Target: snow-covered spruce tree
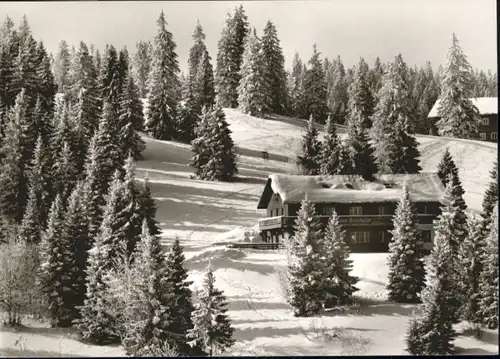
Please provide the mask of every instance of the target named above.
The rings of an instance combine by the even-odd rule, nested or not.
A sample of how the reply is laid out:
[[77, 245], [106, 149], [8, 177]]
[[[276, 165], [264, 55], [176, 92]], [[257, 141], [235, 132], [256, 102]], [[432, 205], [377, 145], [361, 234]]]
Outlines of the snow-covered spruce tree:
[[204, 41], [206, 37], [204, 33], [201, 25], [198, 20], [194, 32], [192, 36], [194, 43], [189, 51], [188, 66], [187, 85], [188, 99], [191, 95], [195, 103], [193, 107], [193, 112], [201, 112], [203, 105], [200, 104], [198, 100], [198, 96], [200, 84], [197, 81], [198, 70], [202, 61], [202, 59], [207, 49]]
[[386, 70], [384, 66], [381, 62], [379, 56], [375, 60], [373, 68], [369, 69], [368, 77], [369, 81], [369, 85], [372, 96], [374, 100], [374, 105], [378, 104], [379, 99], [378, 94], [382, 86], [383, 76]]
[[423, 260], [423, 246], [417, 226], [418, 222], [415, 210], [411, 201], [407, 187], [405, 185], [393, 219], [392, 239], [389, 245], [389, 268], [388, 283], [387, 287], [389, 300], [404, 303], [416, 303], [420, 302], [420, 294], [425, 285], [425, 272]]
[[250, 31], [247, 17], [242, 6], [236, 7], [233, 17], [228, 13], [226, 17], [226, 21], [219, 40], [216, 62], [215, 80], [218, 103], [221, 107], [227, 107], [236, 108], [238, 105], [238, 93], [237, 88], [240, 81], [240, 71], [243, 60], [243, 56], [245, 48], [245, 38]]
[[184, 266], [185, 258], [178, 239], [175, 240], [166, 258], [166, 266], [168, 270], [167, 280], [172, 294], [175, 300], [169, 308], [169, 331], [177, 335], [173, 339], [176, 347], [179, 354], [190, 355], [191, 349], [187, 342], [187, 334], [189, 330], [193, 328], [191, 316], [194, 309], [192, 298], [192, 292], [189, 287], [193, 283], [187, 280], [188, 272]]
[[348, 122], [348, 130], [347, 145], [349, 149], [349, 156], [344, 157], [350, 157], [352, 165], [350, 171], [349, 169], [350, 174], [354, 174], [361, 175], [364, 179], [369, 181], [373, 179], [378, 170], [378, 167], [374, 158], [374, 150], [369, 141], [366, 129], [363, 126], [361, 113], [357, 116], [350, 115]]
[[138, 209], [138, 221], [142, 222], [144, 219], [148, 223], [148, 227], [150, 235], [158, 236], [161, 232], [158, 224], [155, 219], [156, 213], [156, 207], [155, 202], [152, 196], [151, 191], [149, 179], [146, 177], [143, 186], [139, 188], [139, 192], [137, 196]]
[[491, 217], [493, 212], [494, 206], [496, 206], [498, 202], [498, 160], [496, 160], [490, 173], [491, 180], [486, 190], [483, 198], [482, 207], [482, 214], [481, 212], [482, 220], [482, 231], [484, 235], [486, 235], [491, 221]]
[[492, 221], [489, 227], [489, 232], [486, 238], [484, 257], [482, 261], [484, 265], [480, 276], [479, 293], [480, 300], [479, 305], [480, 309], [479, 314], [484, 324], [491, 329], [497, 329], [498, 325], [499, 301], [498, 302], [499, 282], [498, 237], [498, 202], [493, 209], [492, 217]]
[[18, 230], [17, 237], [19, 241], [26, 243], [40, 243], [41, 240], [42, 230], [44, 228], [40, 220], [40, 209], [41, 205], [39, 195], [36, 191], [36, 187], [32, 185], [29, 189], [28, 199], [24, 215], [21, 223]]
[[382, 87], [378, 96], [379, 100], [372, 118], [372, 131], [371, 135], [374, 145], [375, 155], [380, 173], [417, 173], [422, 169], [419, 165], [419, 152], [417, 148], [417, 144], [411, 124], [414, 122], [411, 104], [411, 90], [408, 79], [408, 71], [407, 66], [400, 53], [390, 65], [388, 72], [384, 75]]
[[57, 89], [57, 88], [51, 68], [50, 59], [42, 41], [40, 41], [36, 49], [36, 62], [37, 90], [36, 88], [37, 97], [41, 100], [42, 106], [46, 114], [52, 114], [54, 107], [54, 99]]
[[140, 41], [136, 43], [136, 52], [133, 59], [133, 68], [134, 78], [137, 84], [138, 89], [140, 98], [146, 98], [147, 94], [147, 87], [148, 77], [151, 69], [152, 55], [152, 44], [148, 41]]
[[333, 80], [333, 82], [328, 89], [327, 98], [327, 104], [331, 114], [332, 119], [335, 123], [344, 124], [346, 120], [347, 113], [348, 97], [347, 91], [348, 87], [344, 66], [339, 55], [331, 69]]
[[317, 48], [315, 43], [313, 46], [313, 52], [312, 56], [308, 62], [310, 66], [305, 72], [302, 85], [303, 87], [303, 99], [304, 109], [307, 114], [311, 115], [320, 123], [325, 123], [328, 111], [327, 102], [327, 94], [326, 79], [320, 59], [320, 53]]
[[[30, 115], [31, 117], [31, 122], [35, 131], [33, 131], [32, 136], [41, 136], [44, 140], [47, 143], [54, 130], [53, 122], [52, 121], [53, 113], [48, 114], [43, 107], [41, 98], [38, 97], [34, 107], [31, 111]], [[55, 108], [55, 102], [54, 105]]]
[[222, 109], [217, 107], [213, 110], [203, 109], [200, 123], [196, 130], [197, 137], [192, 143], [192, 151], [195, 155], [191, 158], [190, 165], [195, 168], [195, 176], [200, 179], [214, 181], [230, 181], [234, 178], [238, 171], [236, 163], [236, 155], [234, 151], [234, 144], [231, 137], [231, 132], [225, 119], [225, 115]]
[[452, 185], [455, 187], [453, 195], [457, 198], [457, 203], [461, 209], [465, 211], [467, 207], [463, 199], [463, 195], [465, 192], [461, 183], [459, 176], [458, 168], [455, 163], [450, 153], [447, 147], [437, 167], [437, 174], [445, 187], [448, 183], [451, 174], [452, 181]]
[[70, 246], [70, 239], [64, 235], [64, 221], [63, 216], [64, 207], [61, 198], [58, 194], [52, 204], [47, 227], [43, 235], [40, 250], [40, 257], [41, 263], [39, 273], [39, 278], [42, 290], [46, 297], [50, 318], [51, 325], [54, 327], [70, 327], [73, 319], [72, 314], [72, 302], [73, 296], [72, 279], [70, 272], [74, 264]]
[[348, 304], [352, 301], [352, 297], [353, 293], [359, 290], [356, 285], [359, 280], [357, 277], [351, 275], [352, 267], [352, 262], [349, 258], [351, 252], [349, 246], [345, 240], [345, 233], [342, 229], [339, 223], [339, 218], [335, 210], [334, 210], [330, 219], [327, 225], [324, 237], [322, 241], [322, 250], [323, 254], [321, 260], [324, 266], [323, 283], [325, 297], [324, 304], [324, 308], [332, 308], [336, 306]]
[[136, 279], [136, 294], [130, 305], [134, 313], [132, 320], [127, 326], [123, 342], [127, 354], [140, 356], [147, 355], [150, 349], [161, 347], [166, 343], [173, 345], [172, 338], [174, 334], [169, 331], [170, 320], [169, 315], [169, 309], [174, 299], [167, 277], [168, 269], [166, 265], [159, 238], [150, 234], [145, 220], [142, 225], [142, 233], [134, 259], [134, 268], [140, 277]]
[[126, 85], [129, 74], [130, 60], [128, 51], [125, 45], [119, 52], [118, 56], [117, 77], [118, 99], [119, 100], [122, 94], [122, 92]]
[[124, 208], [121, 213], [126, 223], [124, 230], [125, 241], [128, 249], [128, 254], [131, 255], [134, 251], [141, 232], [142, 221], [140, 213], [140, 204], [138, 199], [139, 191], [135, 182], [135, 166], [134, 161], [131, 155], [129, 155], [125, 162], [124, 168], [122, 201]]
[[106, 102], [114, 106], [115, 110], [117, 110], [120, 90], [118, 77], [119, 75], [119, 70], [118, 53], [116, 49], [112, 44], [106, 47], [99, 74], [98, 83], [99, 81], [99, 88], [101, 92], [101, 98], [103, 102]]
[[126, 83], [122, 92], [120, 100], [119, 119], [120, 124], [119, 128], [118, 139], [122, 154], [125, 156], [131, 153], [134, 159], [137, 160], [142, 159], [141, 153], [145, 148], [145, 143], [138, 132], [142, 130], [144, 122], [142, 104], [139, 98], [138, 92], [133, 79], [129, 74], [126, 79]]
[[23, 88], [27, 97], [27, 102], [32, 106], [36, 100], [37, 94], [37, 74], [36, 70], [37, 60], [37, 55], [36, 48], [37, 44], [31, 34], [31, 32], [28, 27], [28, 31], [25, 35], [17, 33], [20, 35], [19, 42], [19, 50], [14, 59], [14, 68], [11, 85], [12, 96], [17, 96]]
[[193, 349], [197, 349], [206, 355], [212, 356], [221, 355], [234, 344], [233, 334], [235, 329], [231, 326], [231, 322], [227, 315], [227, 302], [223, 292], [215, 287], [215, 278], [211, 264], [209, 263], [203, 284], [203, 287], [192, 315], [193, 328], [189, 330], [188, 335], [189, 343]]
[[204, 106], [211, 107], [215, 104], [215, 95], [214, 80], [213, 67], [211, 63], [211, 58], [208, 52], [209, 51], [205, 51], [202, 56], [196, 72], [196, 82], [199, 102], [202, 109]]
[[17, 96], [15, 106], [9, 110], [5, 127], [5, 134], [1, 140], [0, 153], [0, 189], [0, 212], [10, 220], [20, 222], [23, 217], [27, 193], [26, 164], [28, 159], [24, 157], [24, 152], [27, 134], [26, 133], [28, 127], [27, 120], [27, 104], [24, 90]]
[[270, 96], [269, 87], [267, 82], [264, 63], [261, 51], [261, 44], [256, 34], [255, 30], [246, 36], [245, 51], [243, 55], [243, 60], [239, 74], [240, 78], [239, 84], [237, 88], [238, 94], [238, 109], [244, 113], [260, 117], [269, 112], [268, 103]]
[[63, 203], [65, 203], [72, 191], [77, 181], [78, 172], [73, 159], [73, 155], [69, 142], [63, 142], [63, 147], [57, 155], [53, 169], [53, 175], [54, 191], [60, 195]]
[[304, 70], [304, 66], [297, 52], [295, 52], [292, 62], [292, 71], [289, 78], [289, 93], [290, 91], [289, 100], [289, 106], [290, 114], [302, 118], [304, 115], [304, 111], [302, 107], [303, 95], [303, 88], [302, 84], [305, 72]]
[[286, 79], [286, 72], [284, 66], [285, 60], [278, 36], [276, 26], [269, 20], [264, 28], [261, 40], [261, 46], [262, 58], [264, 65], [265, 78], [269, 88], [269, 99], [268, 97], [266, 108], [268, 108], [268, 112], [279, 114], [284, 114], [287, 106]]
[[464, 239], [459, 245], [458, 255], [462, 290], [465, 300], [462, 304], [461, 314], [463, 319], [473, 323], [481, 323], [479, 309], [479, 288], [480, 276], [482, 269], [482, 261], [484, 254], [484, 244], [481, 235], [481, 221], [476, 215], [472, 214], [468, 219], [467, 234]]
[[457, 308], [449, 305], [451, 300], [456, 296], [453, 283], [455, 279], [453, 274], [455, 270], [453, 262], [453, 255], [447, 239], [451, 234], [446, 223], [446, 218], [450, 216], [450, 212], [444, 212], [436, 226], [436, 239], [431, 253], [428, 269], [428, 280], [422, 294], [422, 314], [418, 318], [413, 318], [410, 322], [406, 340], [407, 350], [412, 355], [446, 355], [453, 354], [454, 350], [453, 342], [456, 336], [453, 324], [452, 316]]
[[328, 116], [326, 128], [326, 134], [319, 154], [320, 170], [319, 172], [324, 175], [332, 175], [341, 174], [343, 170], [342, 147], [342, 143], [336, 131], [336, 127], [333, 121], [331, 116]]
[[74, 323], [80, 332], [84, 340], [98, 344], [104, 344], [118, 341], [118, 327], [116, 318], [112, 314], [112, 309], [109, 304], [109, 290], [105, 280], [105, 274], [108, 269], [107, 265], [108, 261], [108, 245], [104, 243], [104, 236], [98, 236], [88, 253], [88, 263], [86, 271], [86, 292], [83, 306], [77, 308], [80, 313], [80, 317]]
[[374, 109], [372, 96], [370, 90], [368, 80], [368, 66], [362, 57], [359, 63], [355, 68], [354, 78], [348, 88], [348, 121], [356, 120], [357, 121], [360, 116], [361, 126], [363, 129], [367, 129], [371, 127], [371, 118]]
[[158, 32], [155, 38], [152, 64], [152, 68], [150, 73], [148, 89], [148, 106], [146, 116], [145, 130], [155, 138], [165, 140], [170, 140], [174, 138], [175, 134], [175, 124], [177, 104], [179, 99], [180, 84], [178, 79], [179, 67], [176, 50], [176, 45], [173, 39], [172, 33], [167, 30], [167, 24], [163, 10], [157, 21]]
[[70, 56], [69, 47], [66, 41], [62, 40], [59, 44], [59, 48], [55, 58], [53, 69], [55, 81], [57, 85], [59, 93], [66, 93], [68, 89], [69, 85], [69, 73], [71, 64], [70, 60]]
[[460, 284], [462, 279], [460, 273], [460, 264], [458, 254], [459, 244], [465, 239], [465, 228], [460, 225], [458, 221], [460, 210], [456, 203], [453, 193], [453, 187], [450, 181], [446, 186], [444, 195], [441, 201], [441, 213], [435, 221], [434, 225], [435, 229], [435, 235], [434, 244], [438, 241], [447, 241], [448, 250], [452, 255], [450, 264], [453, 270], [449, 279], [452, 279], [451, 285], [453, 292], [448, 304], [450, 312], [450, 320], [454, 323], [458, 323], [460, 319], [460, 309], [464, 301], [462, 288]]
[[307, 197], [301, 203], [301, 207], [294, 225], [295, 233], [291, 240], [292, 242], [292, 259], [289, 264], [290, 296], [287, 301], [294, 308], [294, 315], [298, 317], [315, 315], [321, 311], [323, 306], [324, 295], [322, 286], [324, 281], [320, 260], [321, 238], [322, 234], [321, 225], [319, 219], [315, 218], [315, 214], [314, 205], [310, 202]]
[[77, 122], [82, 125], [85, 142], [87, 146], [91, 138], [98, 128], [98, 123], [102, 108], [102, 102], [100, 98], [100, 92], [98, 80], [95, 76], [97, 71], [94, 66], [85, 44], [81, 42], [79, 51], [77, 52], [78, 58], [73, 64], [72, 70], [75, 77], [72, 86], [72, 91], [75, 97], [76, 105], [75, 109]]
[[321, 143], [318, 139], [319, 132], [315, 125], [313, 116], [311, 115], [305, 129], [302, 140], [302, 149], [301, 153], [297, 157], [297, 164], [300, 168], [303, 174], [308, 175], [315, 175], [319, 174], [321, 162], [320, 161], [321, 147], [322, 149]]
[[438, 112], [440, 118], [436, 124], [440, 136], [478, 139], [479, 112], [476, 106], [472, 103], [473, 89], [472, 68], [468, 62], [466, 56], [459, 45], [455, 33], [452, 36], [452, 44], [448, 52], [445, 66], [440, 74], [441, 92], [439, 97], [440, 101]]

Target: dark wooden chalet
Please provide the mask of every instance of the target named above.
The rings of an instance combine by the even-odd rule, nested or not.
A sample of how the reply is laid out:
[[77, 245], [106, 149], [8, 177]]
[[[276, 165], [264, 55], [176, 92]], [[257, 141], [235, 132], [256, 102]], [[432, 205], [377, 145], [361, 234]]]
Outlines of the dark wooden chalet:
[[436, 173], [423, 173], [410, 175], [378, 175], [373, 182], [366, 181], [359, 177], [347, 176], [322, 176], [270, 175], [259, 202], [258, 208], [267, 210], [267, 217], [259, 221], [259, 229], [263, 240], [269, 243], [281, 242], [285, 234], [293, 235], [296, 216], [299, 210], [301, 201], [308, 195], [308, 199], [315, 205], [316, 212], [325, 225], [334, 209], [338, 213], [340, 222], [343, 226], [352, 250], [359, 252], [387, 252], [390, 235], [388, 231], [392, 229], [392, 219], [404, 185], [408, 188], [410, 197], [416, 208], [421, 232], [427, 247], [431, 248], [433, 237], [433, 221], [440, 212], [439, 201], [444, 192], [444, 187]]
[[[481, 98], [472, 98], [471, 100], [480, 112], [479, 134], [479, 139], [485, 141], [497, 142], [498, 134], [498, 97], [483, 97]], [[438, 111], [440, 100], [437, 100], [435, 104], [429, 113], [428, 117], [434, 125], [440, 118]]]

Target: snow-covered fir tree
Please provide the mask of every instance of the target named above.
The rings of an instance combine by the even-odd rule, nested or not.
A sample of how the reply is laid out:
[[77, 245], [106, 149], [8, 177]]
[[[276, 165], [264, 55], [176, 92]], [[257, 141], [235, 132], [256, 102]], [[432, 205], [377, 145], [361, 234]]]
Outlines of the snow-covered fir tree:
[[137, 197], [138, 209], [138, 220], [142, 223], [143, 220], [146, 220], [150, 234], [156, 236], [161, 233], [159, 226], [155, 218], [156, 214], [156, 207], [155, 202], [152, 196], [149, 180], [146, 176], [143, 186], [139, 188]]
[[331, 67], [330, 71], [332, 74], [332, 84], [328, 87], [327, 100], [327, 104], [330, 111], [332, 120], [336, 123], [343, 124], [346, 122], [348, 99], [348, 85], [344, 66], [341, 59], [339, 55]]
[[317, 122], [324, 124], [327, 118], [328, 109], [326, 99], [327, 101], [327, 95], [326, 78], [322, 66], [320, 58], [320, 53], [317, 49], [316, 43], [313, 46], [313, 54], [309, 61], [309, 68], [306, 70], [302, 84], [303, 88], [303, 100], [305, 113], [314, 117]]
[[145, 148], [145, 142], [141, 137], [139, 132], [142, 130], [144, 122], [142, 104], [139, 98], [139, 95], [132, 76], [127, 74], [125, 85], [121, 95], [120, 101], [119, 118], [120, 127], [118, 135], [118, 139], [121, 149], [122, 155], [125, 156], [131, 153], [134, 159], [138, 160], [143, 158], [141, 153]]
[[420, 154], [417, 148], [417, 142], [411, 125], [414, 121], [411, 105], [411, 90], [407, 77], [408, 71], [407, 66], [400, 53], [390, 65], [389, 69], [383, 78], [382, 87], [378, 96], [379, 100], [372, 118], [372, 137], [379, 171], [383, 173], [417, 173], [422, 169], [419, 165], [419, 158]]
[[345, 233], [339, 223], [338, 213], [334, 210], [328, 223], [326, 229], [321, 245], [323, 253], [321, 259], [323, 266], [323, 287], [325, 297], [324, 304], [324, 308], [331, 308], [344, 305], [351, 303], [353, 293], [359, 290], [356, 286], [359, 279], [351, 274], [353, 266], [352, 262], [349, 258], [351, 252], [349, 246], [345, 240]]
[[12, 96], [17, 96], [23, 88], [27, 97], [27, 101], [31, 106], [36, 99], [37, 95], [38, 81], [36, 68], [37, 62], [37, 54], [36, 50], [37, 44], [32, 35], [26, 19], [24, 17], [24, 30], [22, 29], [23, 25], [22, 22], [18, 33], [19, 37], [19, 50], [14, 59], [14, 69], [11, 80], [10, 89]]
[[147, 41], [140, 41], [136, 43], [136, 52], [133, 59], [133, 70], [134, 78], [137, 84], [138, 89], [140, 98], [146, 98], [147, 94], [147, 89], [148, 77], [151, 69], [152, 57], [152, 46], [151, 42]]
[[123, 229], [125, 241], [128, 249], [128, 253], [130, 256], [134, 252], [139, 237], [141, 233], [141, 228], [143, 219], [141, 215], [140, 203], [138, 198], [139, 194], [139, 189], [135, 182], [135, 164], [132, 156], [130, 154], [125, 161], [124, 169], [122, 169], [123, 175], [123, 192], [121, 201], [123, 208], [120, 214], [123, 217], [126, 224]]
[[80, 332], [83, 339], [100, 345], [118, 341], [118, 327], [116, 318], [112, 314], [112, 309], [109, 304], [109, 299], [108, 286], [105, 281], [105, 274], [107, 269], [108, 255], [108, 245], [104, 243], [104, 236], [99, 236], [93, 244], [88, 253], [88, 263], [86, 271], [86, 292], [83, 306], [77, 308], [80, 313], [80, 318], [75, 321], [75, 326]]
[[145, 220], [142, 225], [142, 233], [134, 259], [135, 272], [140, 276], [136, 280], [136, 294], [129, 305], [134, 314], [127, 326], [123, 341], [127, 354], [140, 356], [146, 355], [151, 349], [161, 347], [166, 343], [173, 344], [172, 338], [174, 334], [169, 331], [170, 320], [169, 315], [169, 309], [175, 298], [172, 297], [172, 290], [167, 279], [168, 273], [159, 237], [150, 234]]
[[348, 88], [348, 121], [356, 120], [357, 121], [360, 116], [361, 127], [367, 129], [371, 127], [371, 118], [374, 109], [373, 100], [368, 81], [368, 70], [370, 69], [362, 57], [359, 63], [355, 68], [354, 77]]
[[235, 9], [234, 16], [229, 13], [226, 16], [225, 24], [218, 42], [218, 48], [216, 62], [215, 82], [217, 95], [217, 102], [222, 107], [227, 107], [236, 108], [238, 105], [238, 93], [237, 89], [240, 79], [240, 71], [243, 60], [245, 38], [250, 31], [247, 17], [241, 5]]
[[319, 154], [320, 170], [319, 172], [324, 175], [334, 175], [343, 173], [342, 143], [337, 133], [335, 124], [333, 121], [331, 116], [329, 115], [326, 126], [326, 134]]
[[191, 316], [194, 309], [192, 298], [192, 291], [189, 289], [192, 282], [187, 280], [188, 276], [188, 272], [184, 267], [185, 258], [178, 239], [175, 239], [166, 258], [166, 266], [168, 270], [167, 280], [173, 297], [175, 301], [169, 308], [169, 331], [176, 335], [173, 337], [174, 347], [176, 347], [179, 354], [191, 354], [191, 348], [187, 343], [187, 334], [189, 330], [193, 328]]
[[484, 254], [484, 243], [481, 234], [481, 221], [476, 215], [472, 214], [468, 219], [466, 236], [463, 241], [459, 245], [458, 255], [462, 290], [465, 300], [462, 304], [461, 313], [463, 319], [473, 323], [480, 323], [479, 306], [479, 289], [480, 275], [482, 271], [482, 261]]
[[71, 64], [70, 60], [70, 56], [69, 47], [66, 41], [62, 40], [59, 44], [59, 48], [55, 58], [53, 69], [56, 84], [58, 88], [58, 92], [62, 93], [66, 93], [69, 88], [69, 73]]
[[52, 114], [54, 107], [54, 99], [57, 89], [57, 88], [51, 68], [50, 60], [46, 50], [42, 41], [40, 41], [36, 49], [36, 66], [37, 86], [36, 90], [37, 96], [41, 101], [42, 107], [46, 114]]
[[155, 138], [165, 140], [173, 139], [175, 135], [175, 125], [177, 104], [179, 99], [179, 94], [180, 85], [178, 76], [179, 72], [179, 66], [177, 58], [176, 47], [172, 33], [167, 30], [167, 24], [163, 10], [157, 21], [157, 34], [154, 41], [152, 68], [150, 73], [148, 91], [148, 104], [146, 118], [145, 128], [148, 133]]
[[459, 45], [457, 37], [453, 33], [452, 38], [452, 44], [448, 52], [445, 65], [442, 72], [440, 73], [441, 83], [440, 103], [438, 109], [439, 119], [436, 124], [439, 135], [449, 137], [470, 138], [474, 139], [478, 137], [479, 116], [479, 112], [476, 106], [472, 103], [473, 89], [472, 68], [469, 63], [465, 54]]
[[457, 203], [461, 209], [465, 211], [467, 207], [463, 198], [465, 192], [461, 183], [459, 176], [458, 168], [450, 153], [448, 148], [446, 148], [437, 167], [437, 174], [440, 179], [445, 187], [448, 183], [451, 175], [451, 182], [454, 187], [454, 191], [453, 195], [457, 198]]
[[484, 257], [482, 261], [484, 264], [480, 275], [479, 294], [480, 299], [479, 306], [479, 314], [484, 324], [491, 329], [498, 329], [499, 287], [499, 271], [498, 248], [498, 203], [496, 203], [492, 215], [492, 220], [489, 226], [489, 232], [486, 238]]
[[41, 242], [41, 238], [43, 226], [40, 219], [40, 214], [42, 205], [39, 194], [35, 185], [31, 185], [29, 189], [28, 199], [24, 215], [20, 226], [19, 227], [17, 235], [18, 240], [25, 243], [37, 243], [37, 244]]
[[206, 355], [212, 356], [221, 355], [235, 343], [233, 337], [234, 329], [231, 325], [231, 322], [227, 314], [227, 302], [223, 292], [215, 287], [215, 277], [210, 262], [205, 275], [201, 292], [199, 295], [198, 300], [192, 315], [193, 328], [189, 330], [188, 335], [189, 343], [194, 349], [198, 349]]
[[77, 181], [78, 171], [73, 160], [73, 154], [69, 143], [65, 141], [60, 152], [56, 154], [56, 158], [53, 169], [53, 186], [54, 192], [59, 194], [63, 203], [65, 203], [72, 191]]
[[286, 79], [286, 74], [284, 66], [285, 60], [278, 36], [276, 26], [269, 19], [264, 28], [261, 40], [261, 49], [264, 66], [264, 70], [266, 81], [270, 90], [269, 96], [265, 107], [270, 110], [267, 111], [278, 114], [284, 114], [287, 106]]
[[421, 314], [418, 318], [411, 318], [406, 340], [407, 350], [411, 355], [446, 355], [453, 354], [455, 348], [453, 342], [456, 336], [453, 326], [452, 313], [458, 309], [449, 305], [456, 295], [454, 288], [454, 272], [453, 255], [447, 239], [451, 234], [446, 222], [451, 213], [444, 211], [436, 228], [436, 239], [430, 257], [429, 264], [427, 268], [428, 276], [426, 286], [421, 294], [422, 299]]
[[25, 150], [28, 126], [27, 119], [27, 99], [24, 91], [21, 91], [17, 97], [14, 107], [9, 110], [5, 127], [5, 133], [2, 139], [0, 149], [0, 189], [0, 213], [10, 219], [19, 223], [23, 217], [27, 193], [26, 164], [27, 159], [24, 154]]
[[70, 245], [70, 238], [66, 237], [64, 233], [64, 207], [61, 198], [58, 194], [53, 201], [51, 208], [47, 228], [43, 235], [40, 250], [40, 257], [41, 263], [39, 271], [39, 278], [42, 290], [46, 298], [49, 312], [51, 325], [54, 327], [67, 327], [71, 326], [73, 318], [72, 312], [73, 286], [72, 279], [70, 272], [74, 265]]
[[99, 86], [101, 93], [101, 97], [102, 101], [113, 105], [116, 111], [119, 99], [119, 94], [121, 90], [119, 87], [119, 70], [118, 53], [116, 49], [112, 44], [106, 47], [99, 74]]
[[302, 202], [294, 225], [295, 233], [292, 239], [292, 259], [289, 265], [290, 296], [287, 300], [294, 310], [294, 315], [298, 317], [315, 315], [319, 313], [323, 307], [324, 295], [322, 285], [324, 279], [321, 266], [320, 255], [322, 235], [321, 225], [316, 215], [314, 206], [308, 199], [307, 194], [306, 197]]
[[240, 79], [237, 89], [238, 95], [238, 109], [244, 113], [261, 117], [270, 111], [269, 105], [269, 100], [271, 96], [269, 84], [266, 75], [266, 71], [264, 59], [262, 55], [261, 44], [260, 39], [256, 36], [255, 30], [246, 36], [245, 51], [243, 55], [243, 59], [239, 75]]
[[319, 132], [315, 125], [313, 116], [311, 115], [305, 129], [302, 140], [302, 148], [301, 153], [297, 157], [297, 164], [300, 168], [303, 174], [308, 175], [315, 175], [319, 174], [320, 170], [321, 162], [320, 157], [322, 145], [318, 138]]
[[[292, 71], [289, 78], [289, 100], [289, 109], [291, 114], [302, 118], [304, 116], [304, 112], [302, 104], [303, 100], [303, 81], [305, 73], [304, 66], [297, 52], [295, 52], [292, 62]], [[306, 115], [306, 117], [310, 115]]]
[[83, 305], [86, 291], [86, 277], [85, 272], [87, 265], [88, 250], [90, 249], [90, 240], [88, 234], [88, 214], [86, 206], [85, 208], [84, 195], [85, 188], [83, 182], [78, 182], [71, 194], [68, 200], [67, 209], [63, 219], [63, 228], [61, 236], [66, 239], [68, 247], [68, 252], [66, 260], [72, 265], [65, 269], [69, 272], [65, 273], [70, 277], [71, 291], [72, 295], [70, 299], [71, 307], [70, 315], [73, 320], [79, 317], [79, 312], [77, 307]]
[[417, 226], [418, 222], [417, 216], [409, 195], [408, 189], [405, 185], [393, 219], [393, 223], [392, 238], [389, 244], [389, 268], [388, 283], [387, 287], [388, 291], [388, 298], [393, 301], [407, 303], [416, 303], [420, 302], [420, 294], [425, 285], [425, 272], [423, 260], [423, 246]]
[[236, 155], [234, 151], [234, 144], [231, 137], [231, 132], [225, 119], [225, 115], [222, 109], [217, 107], [213, 110], [203, 109], [200, 123], [196, 130], [196, 139], [193, 140], [191, 149], [194, 154], [190, 162], [190, 166], [195, 168], [195, 176], [200, 179], [214, 181], [230, 181], [234, 178], [238, 171], [236, 163]]
[[486, 235], [491, 222], [491, 218], [494, 208], [498, 202], [498, 160], [496, 160], [493, 165], [493, 167], [490, 172], [490, 181], [484, 195], [482, 205], [482, 214], [481, 212], [482, 220], [482, 231], [484, 235]]
[[448, 250], [452, 255], [450, 264], [453, 270], [451, 274], [452, 284], [453, 295], [448, 302], [449, 309], [451, 314], [449, 319], [454, 323], [458, 323], [460, 316], [460, 309], [464, 299], [463, 296], [464, 294], [460, 285], [461, 280], [460, 273], [460, 264], [458, 256], [459, 243], [465, 239], [465, 227], [461, 226], [458, 220], [461, 211], [457, 204], [453, 195], [453, 186], [451, 180], [446, 186], [444, 195], [440, 202], [441, 204], [441, 213], [434, 222], [435, 232], [434, 244], [440, 241], [447, 241]]
[[378, 170], [378, 167], [374, 158], [374, 150], [369, 141], [368, 135], [366, 130], [363, 126], [362, 119], [362, 115], [354, 116], [350, 114], [348, 122], [348, 131], [347, 144], [349, 151], [349, 155], [344, 158], [350, 158], [351, 167], [349, 171], [350, 174], [356, 174], [362, 176], [364, 179], [369, 181], [373, 179]]

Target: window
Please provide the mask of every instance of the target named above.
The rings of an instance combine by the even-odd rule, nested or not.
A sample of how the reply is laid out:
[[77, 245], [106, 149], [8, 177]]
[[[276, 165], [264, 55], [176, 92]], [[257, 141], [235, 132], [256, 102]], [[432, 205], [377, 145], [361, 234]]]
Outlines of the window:
[[481, 120], [481, 124], [487, 126], [485, 125], [489, 125], [489, 118], [487, 117], [482, 117]]
[[491, 139], [493, 140], [497, 140], [497, 132], [492, 132], [491, 135]]
[[387, 209], [385, 205], [379, 205], [378, 209], [378, 213], [379, 215], [383, 215], [387, 214]]
[[480, 133], [480, 139], [484, 141], [486, 140], [486, 133]]
[[425, 231], [421, 231], [421, 238], [424, 243], [430, 243], [431, 241], [431, 231], [429, 230], [423, 230]]
[[419, 210], [420, 214], [428, 214], [427, 209], [427, 205], [425, 204], [421, 204]]
[[380, 241], [381, 243], [385, 243], [388, 242], [388, 235], [387, 231], [383, 230], [384, 231], [380, 231], [379, 234]]
[[333, 212], [333, 207], [324, 207], [323, 210], [323, 214], [326, 215], [331, 215]]
[[362, 207], [360, 206], [351, 206], [353, 207], [349, 207], [349, 215], [362, 215]]
[[351, 235], [351, 239], [352, 243], [358, 243], [356, 244], [365, 243], [369, 243], [370, 241], [370, 232], [353, 232]]

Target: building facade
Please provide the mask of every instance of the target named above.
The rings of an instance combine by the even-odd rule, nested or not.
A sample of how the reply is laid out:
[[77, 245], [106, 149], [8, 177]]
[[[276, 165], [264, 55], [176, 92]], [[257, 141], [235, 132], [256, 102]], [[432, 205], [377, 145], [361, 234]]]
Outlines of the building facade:
[[373, 183], [349, 176], [301, 176], [271, 175], [260, 198], [258, 209], [266, 209], [266, 217], [259, 221], [259, 228], [263, 241], [270, 243], [276, 243], [282, 241], [285, 235], [293, 236], [295, 220], [300, 207], [300, 203], [307, 193], [309, 199], [315, 206], [315, 210], [323, 225], [327, 223], [334, 208], [339, 216], [339, 221], [345, 231], [352, 252], [387, 252], [393, 218], [404, 184], [408, 189], [417, 213], [419, 226], [425, 246], [430, 250], [434, 235], [433, 222], [440, 212], [439, 201], [444, 192], [444, 187], [436, 174], [418, 174], [416, 175], [378, 175]]
[[[479, 139], [485, 141], [497, 142], [498, 136], [498, 98], [494, 97], [472, 98], [471, 100], [478, 109], [481, 117], [479, 125]], [[438, 111], [440, 100], [438, 100], [429, 113], [428, 118], [434, 125], [440, 118]]]

